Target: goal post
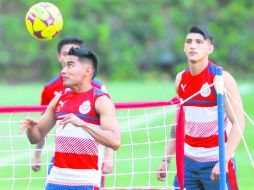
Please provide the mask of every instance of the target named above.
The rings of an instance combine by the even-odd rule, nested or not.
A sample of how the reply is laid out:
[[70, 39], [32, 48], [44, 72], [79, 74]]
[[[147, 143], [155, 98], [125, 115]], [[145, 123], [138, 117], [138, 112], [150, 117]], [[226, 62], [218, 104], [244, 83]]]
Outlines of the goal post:
[[[120, 149], [115, 152], [113, 163], [114, 163], [114, 169], [112, 173], [106, 175], [106, 186], [102, 189], [171, 189], [173, 179], [176, 173], [174, 164], [171, 165], [168, 172], [168, 180], [161, 182], [156, 179], [156, 172], [162, 159], [165, 158], [166, 150], [166, 146], [169, 141], [171, 127], [175, 126], [175, 115], [179, 101], [178, 97], [168, 101], [144, 102], [132, 102], [116, 103], [117, 117], [121, 128], [122, 136], [122, 144]], [[34, 146], [30, 144], [25, 134], [19, 134], [19, 129], [20, 123], [24, 118], [29, 117], [39, 118], [42, 112], [46, 110], [46, 106], [9, 106], [5, 107], [0, 107], [0, 125], [1, 129], [0, 140], [1, 141], [0, 148], [0, 187], [4, 189], [14, 190], [23, 189], [31, 190], [36, 189], [43, 189], [47, 173], [47, 169], [51, 159], [54, 148], [54, 129], [47, 136], [45, 145], [42, 151], [42, 170], [38, 172], [31, 171], [32, 160], [34, 156]]]

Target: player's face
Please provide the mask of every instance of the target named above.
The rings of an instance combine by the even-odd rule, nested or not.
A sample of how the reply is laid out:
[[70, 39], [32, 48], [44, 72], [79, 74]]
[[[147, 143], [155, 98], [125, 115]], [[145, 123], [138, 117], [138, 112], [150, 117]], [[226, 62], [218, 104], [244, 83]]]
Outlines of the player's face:
[[63, 79], [64, 86], [67, 87], [72, 88], [76, 86], [84, 86], [84, 82], [90, 82], [92, 77], [93, 71], [91, 60], [87, 59], [84, 58], [80, 60], [77, 56], [69, 55], [64, 59], [64, 61], [63, 68], [61, 72]]
[[184, 45], [184, 51], [189, 61], [193, 63], [199, 62], [200, 60], [207, 59], [210, 53], [212, 53], [213, 49], [213, 46], [209, 40], [205, 40], [204, 38], [201, 34], [197, 33], [189, 33], [186, 38]]
[[68, 54], [68, 53], [70, 49], [70, 48], [75, 47], [73, 48], [80, 47], [76, 44], [67, 44], [63, 46], [62, 46], [61, 50], [57, 55], [57, 60], [61, 63], [62, 67], [64, 63], [64, 60]]

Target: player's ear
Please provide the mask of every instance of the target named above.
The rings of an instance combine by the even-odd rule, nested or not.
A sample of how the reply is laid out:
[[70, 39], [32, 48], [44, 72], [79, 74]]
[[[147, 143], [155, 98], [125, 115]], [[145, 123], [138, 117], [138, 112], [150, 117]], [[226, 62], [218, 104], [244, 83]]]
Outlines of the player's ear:
[[94, 70], [92, 66], [92, 65], [89, 64], [86, 68], [86, 73], [90, 76], [91, 75], [92, 76], [94, 71], [92, 70]]
[[210, 55], [214, 50], [214, 46], [211, 42], [209, 45], [209, 51], [208, 51]]

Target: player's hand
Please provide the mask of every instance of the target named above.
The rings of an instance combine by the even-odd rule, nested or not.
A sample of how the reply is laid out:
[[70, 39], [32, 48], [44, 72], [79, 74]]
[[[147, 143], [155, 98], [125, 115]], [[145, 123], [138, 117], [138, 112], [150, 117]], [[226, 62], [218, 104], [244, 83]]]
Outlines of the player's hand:
[[62, 121], [58, 124], [63, 126], [63, 128], [69, 123], [70, 123], [78, 127], [81, 127], [85, 123], [87, 122], [85, 122], [79, 118], [75, 115], [71, 113], [72, 114], [67, 114], [63, 116], [62, 117]]
[[113, 168], [113, 164], [112, 160], [104, 160], [102, 164], [102, 173], [104, 174], [108, 174], [112, 172]]
[[33, 119], [34, 118], [26, 118], [26, 119], [22, 121], [19, 129], [19, 132], [22, 133], [26, 130], [31, 128], [38, 124], [38, 121]]
[[[212, 170], [211, 177], [210, 176], [211, 180], [219, 180], [220, 174], [219, 162], [217, 162], [215, 166], [214, 166]], [[227, 173], [228, 171], [228, 162], [226, 162], [225, 166], [227, 167], [225, 168]]]
[[32, 170], [36, 172], [41, 170], [41, 162], [40, 158], [34, 158], [32, 162], [31, 169], [32, 167]]
[[210, 180], [216, 181], [214, 180], [219, 180], [220, 172], [219, 166], [219, 162], [218, 161], [214, 167], [213, 167], [210, 178], [212, 179]]
[[157, 179], [161, 181], [165, 181], [167, 178], [167, 171], [170, 163], [169, 163], [166, 161], [162, 161], [161, 164], [157, 170]]

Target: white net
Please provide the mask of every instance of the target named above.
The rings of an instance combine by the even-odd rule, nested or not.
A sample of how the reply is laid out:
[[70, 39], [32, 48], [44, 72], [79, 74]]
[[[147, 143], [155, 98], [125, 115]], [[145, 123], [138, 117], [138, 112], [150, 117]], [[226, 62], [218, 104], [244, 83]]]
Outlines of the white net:
[[[166, 144], [168, 143], [171, 129], [175, 124], [175, 117], [176, 107], [164, 102], [163, 106], [150, 107], [147, 103], [144, 108], [128, 108], [128, 103], [126, 108], [117, 110], [117, 115], [122, 131], [122, 144], [120, 149], [115, 153], [114, 164], [114, 169], [112, 173], [106, 175], [106, 180], [104, 189], [171, 189], [174, 176], [176, 175], [174, 161], [168, 171], [168, 180], [161, 182], [156, 179], [156, 172], [162, 159], [165, 158], [166, 148]], [[54, 148], [54, 130], [47, 136], [45, 145], [42, 151], [41, 164], [42, 168], [38, 173], [31, 170], [32, 161], [34, 157], [34, 146], [29, 143], [25, 133], [19, 134], [20, 121], [27, 117], [39, 118], [40, 112], [35, 113], [27, 112], [21, 113], [14, 108], [13, 113], [0, 113], [0, 125], [1, 129], [0, 140], [0, 190], [18, 190], [22, 189], [31, 190], [36, 190], [43, 189], [47, 173], [47, 169], [51, 159]]]
[[20, 121], [28, 116], [31, 116], [37, 118], [41, 115], [38, 113], [10, 113], [8, 114], [0, 114], [0, 124], [1, 128], [0, 143], [1, 141], [0, 148], [0, 188], [4, 190], [14, 190], [23, 189], [32, 190], [43, 189], [44, 182], [45, 180], [47, 167], [49, 162], [51, 158], [52, 152], [54, 146], [53, 141], [53, 135], [49, 134], [47, 138], [47, 142], [44, 151], [43, 149], [42, 164], [42, 170], [37, 173], [31, 170], [32, 161], [34, 157], [34, 146], [30, 144], [27, 138], [25, 133], [19, 135], [19, 129]]

